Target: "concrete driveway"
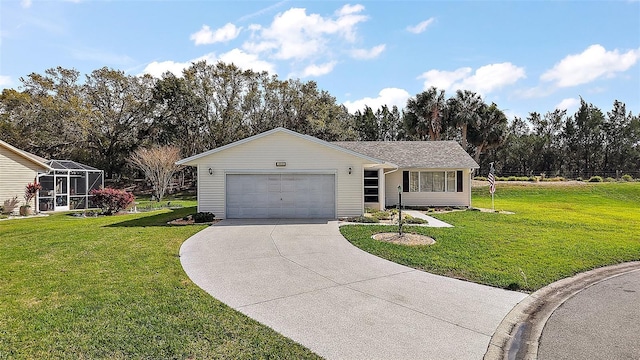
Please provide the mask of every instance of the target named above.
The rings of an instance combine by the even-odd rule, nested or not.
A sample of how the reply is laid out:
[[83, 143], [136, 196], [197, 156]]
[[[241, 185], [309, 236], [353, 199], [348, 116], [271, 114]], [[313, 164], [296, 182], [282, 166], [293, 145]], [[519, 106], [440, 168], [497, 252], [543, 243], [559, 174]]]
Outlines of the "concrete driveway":
[[225, 220], [200, 232], [187, 240], [181, 247], [180, 254], [182, 265], [190, 278], [212, 296], [329, 359], [482, 359], [493, 333], [503, 318], [526, 294], [499, 289], [422, 272], [373, 256], [351, 245], [340, 235], [337, 221], [255, 220]]

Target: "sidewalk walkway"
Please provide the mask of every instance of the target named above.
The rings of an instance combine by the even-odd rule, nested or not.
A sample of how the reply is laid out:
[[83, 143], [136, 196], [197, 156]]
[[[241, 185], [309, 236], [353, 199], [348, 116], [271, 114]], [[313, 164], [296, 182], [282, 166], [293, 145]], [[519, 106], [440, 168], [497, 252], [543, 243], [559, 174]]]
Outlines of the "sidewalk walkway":
[[403, 210], [404, 213], [409, 215], [415, 218], [419, 218], [428, 221], [428, 226], [431, 227], [452, 227], [454, 226], [447, 223], [427, 215], [419, 211], [413, 210]]

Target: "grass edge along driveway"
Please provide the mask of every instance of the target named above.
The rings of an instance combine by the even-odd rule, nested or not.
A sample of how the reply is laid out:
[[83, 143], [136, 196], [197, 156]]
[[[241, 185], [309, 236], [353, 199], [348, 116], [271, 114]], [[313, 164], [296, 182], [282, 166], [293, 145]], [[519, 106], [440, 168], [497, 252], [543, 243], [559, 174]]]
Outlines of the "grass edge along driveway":
[[[435, 217], [452, 224], [455, 228], [404, 227], [405, 231], [428, 235], [436, 239], [436, 245], [412, 247], [380, 242], [370, 238], [373, 233], [398, 230], [396, 226], [343, 226], [340, 231], [354, 245], [377, 256], [415, 268], [434, 273], [513, 290], [534, 291], [557, 280], [594, 268], [629, 261], [640, 260], [640, 183], [615, 183], [567, 185], [515, 185], [499, 183], [496, 195], [496, 209], [514, 211], [513, 215], [468, 211], [440, 214]], [[473, 206], [491, 208], [491, 201], [487, 188], [473, 188]]]
[[9, 358], [154, 358], [158, 359], [211, 358], [255, 359], [266, 358], [318, 358], [315, 354], [300, 345], [219, 302], [192, 283], [182, 269], [178, 255], [181, 244], [203, 226], [166, 226], [167, 221], [195, 212], [193, 207], [138, 214], [93, 218], [74, 218], [60, 213], [47, 217], [0, 221], [0, 359]]

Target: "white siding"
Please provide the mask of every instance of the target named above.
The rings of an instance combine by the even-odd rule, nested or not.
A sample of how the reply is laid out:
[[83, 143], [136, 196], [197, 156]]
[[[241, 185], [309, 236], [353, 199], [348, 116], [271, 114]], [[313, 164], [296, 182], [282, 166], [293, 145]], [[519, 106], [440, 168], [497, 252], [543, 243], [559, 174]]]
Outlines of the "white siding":
[[6, 200], [18, 196], [21, 206], [24, 202], [24, 192], [27, 184], [35, 181], [38, 171], [45, 171], [34, 163], [10, 150], [0, 146], [0, 205]]
[[405, 206], [471, 206], [470, 201], [470, 173], [469, 169], [399, 169], [398, 171], [391, 173], [386, 176], [386, 207], [397, 206], [398, 202], [398, 193], [397, 189], [398, 185], [402, 186], [403, 180], [403, 171], [453, 171], [462, 170], [463, 174], [463, 192], [402, 192], [402, 204]]
[[[336, 211], [337, 217], [357, 216], [363, 214], [363, 166], [367, 161], [363, 159], [323, 145], [283, 132], [277, 132], [209, 155], [196, 160], [198, 171], [198, 211], [205, 211], [214, 213], [217, 218], [225, 218], [225, 175], [236, 173], [254, 173], [259, 174], [276, 173], [316, 173], [335, 174], [336, 180]], [[286, 162], [286, 167], [276, 167], [276, 162]], [[209, 175], [209, 168], [213, 169], [213, 174]], [[351, 174], [348, 173], [351, 166]]]

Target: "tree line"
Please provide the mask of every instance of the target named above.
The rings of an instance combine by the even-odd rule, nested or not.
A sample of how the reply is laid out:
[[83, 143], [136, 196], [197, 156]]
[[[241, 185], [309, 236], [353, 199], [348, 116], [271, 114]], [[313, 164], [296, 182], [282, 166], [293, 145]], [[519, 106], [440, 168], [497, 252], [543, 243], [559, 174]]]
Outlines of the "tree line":
[[136, 150], [161, 146], [176, 146], [184, 158], [280, 126], [329, 141], [348, 140], [456, 140], [484, 168], [494, 161], [499, 171], [525, 175], [561, 171], [587, 175], [601, 171], [619, 170], [638, 173], [640, 164], [640, 120], [626, 111], [624, 104], [615, 101], [613, 110], [605, 114], [583, 100], [580, 109], [573, 115], [557, 110], [541, 115], [533, 112], [525, 119], [515, 118], [511, 123], [495, 103], [487, 104], [478, 93], [460, 90], [447, 99], [444, 91], [431, 88], [409, 99], [404, 109], [384, 106], [375, 110], [369, 107], [352, 114], [329, 93], [318, 88], [315, 82], [296, 79], [281, 80], [276, 75], [240, 69], [232, 64], [195, 62], [178, 76], [168, 72], [159, 77], [126, 75], [123, 71], [104, 67], [82, 77], [77, 70], [59, 67], [46, 70], [43, 74], [33, 73], [20, 79], [21, 85], [18, 89], [4, 89], [0, 95], [0, 139], [44, 158], [71, 159], [103, 169], [109, 179], [136, 175], [137, 170], [127, 162]]

